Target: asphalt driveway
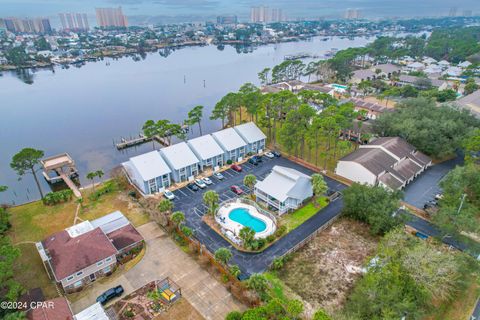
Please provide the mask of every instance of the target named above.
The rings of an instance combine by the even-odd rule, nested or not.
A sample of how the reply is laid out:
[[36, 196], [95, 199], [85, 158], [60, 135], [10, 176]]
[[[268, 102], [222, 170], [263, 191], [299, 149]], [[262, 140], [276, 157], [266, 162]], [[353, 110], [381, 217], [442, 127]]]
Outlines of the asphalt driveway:
[[446, 174], [458, 165], [463, 163], [463, 157], [457, 157], [457, 158], [434, 165], [428, 169], [406, 187], [404, 191], [404, 201], [418, 208], [422, 209], [425, 203], [434, 199], [436, 194], [442, 193], [439, 184]]
[[[343, 204], [342, 199], [337, 199], [296, 229], [288, 234], [264, 251], [256, 254], [240, 252], [202, 221], [202, 217], [207, 211], [202, 198], [204, 193], [209, 190], [215, 190], [219, 195], [221, 201], [237, 197], [230, 189], [231, 184], [241, 187], [246, 192], [250, 191], [243, 183], [243, 178], [248, 174], [254, 174], [258, 180], [263, 180], [270, 172], [274, 165], [279, 165], [289, 167], [309, 175], [313, 174], [313, 171], [282, 157], [271, 159], [263, 157], [263, 162], [257, 166], [247, 163], [242, 165], [243, 171], [239, 173], [229, 169], [223, 173], [226, 179], [222, 180], [211, 177], [213, 184], [202, 190], [195, 192], [190, 190], [186, 187], [175, 191], [174, 210], [179, 210], [185, 213], [186, 219], [186, 224], [194, 230], [196, 238], [207, 247], [210, 252], [214, 252], [221, 247], [228, 247], [234, 255], [230, 262], [239, 266], [244, 276], [265, 271], [276, 256], [282, 255], [330, 220], [340, 214]], [[329, 188], [336, 191], [343, 190], [346, 186], [325, 176]]]

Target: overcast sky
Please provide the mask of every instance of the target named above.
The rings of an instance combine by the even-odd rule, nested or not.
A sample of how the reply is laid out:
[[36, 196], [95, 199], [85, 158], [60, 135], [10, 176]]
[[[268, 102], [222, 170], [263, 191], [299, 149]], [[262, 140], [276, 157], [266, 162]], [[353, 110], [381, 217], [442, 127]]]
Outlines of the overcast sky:
[[341, 0], [265, 0], [261, 1], [253, 0], [0, 0], [0, 16], [32, 16], [36, 15], [53, 16], [60, 12], [70, 11], [87, 13], [93, 16], [95, 7], [117, 6], [121, 5], [126, 15], [198, 15], [202, 16], [227, 13], [232, 13], [242, 17], [248, 17], [249, 9], [252, 5], [264, 5], [281, 8], [290, 18], [301, 17], [340, 16], [348, 8], [357, 8], [361, 10], [364, 17], [411, 16], [430, 16], [447, 15], [451, 7], [456, 7], [459, 14], [466, 10], [471, 10], [475, 13], [480, 13], [480, 0]]

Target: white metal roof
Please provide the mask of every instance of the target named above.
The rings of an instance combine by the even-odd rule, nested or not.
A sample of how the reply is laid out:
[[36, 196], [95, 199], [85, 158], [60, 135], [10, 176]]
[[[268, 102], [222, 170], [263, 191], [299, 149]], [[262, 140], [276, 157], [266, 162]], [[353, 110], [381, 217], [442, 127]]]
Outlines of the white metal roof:
[[212, 158], [216, 156], [223, 155], [224, 151], [222, 149], [211, 135], [204, 135], [191, 140], [187, 142], [190, 147], [202, 160], [206, 160]]
[[289, 198], [289, 197], [302, 200], [311, 196], [312, 194], [311, 178], [308, 176], [294, 169], [280, 166], [274, 166], [271, 173], [262, 181], [257, 182], [255, 187], [276, 199], [282, 202]]
[[180, 169], [194, 164], [199, 163], [199, 160], [185, 142], [182, 142], [175, 144], [165, 148], [161, 149], [160, 152], [165, 159], [170, 163], [175, 170], [179, 170]]
[[243, 139], [249, 143], [253, 143], [262, 140], [266, 139], [266, 135], [252, 122], [248, 122], [234, 127], [234, 128], [240, 135]]
[[134, 157], [130, 158], [130, 165], [134, 167], [138, 172], [143, 180], [146, 181], [171, 173], [170, 169], [164, 160], [157, 151], [153, 151]]
[[111, 213], [97, 219], [90, 221], [91, 225], [95, 228], [99, 227], [106, 234], [112, 232], [121, 228], [131, 223], [129, 221], [122, 213], [123, 212], [117, 211]]
[[92, 223], [88, 221], [84, 221], [82, 222], [74, 225], [65, 229], [71, 238], [73, 238], [77, 237], [94, 229], [96, 228], [91, 224]]
[[78, 313], [74, 316], [75, 320], [109, 320], [109, 319], [100, 303], [96, 303]]
[[237, 149], [241, 147], [245, 147], [246, 143], [240, 135], [232, 128], [228, 128], [223, 130], [212, 133], [212, 135], [216, 140], [222, 147], [223, 149], [227, 151], [231, 151]]

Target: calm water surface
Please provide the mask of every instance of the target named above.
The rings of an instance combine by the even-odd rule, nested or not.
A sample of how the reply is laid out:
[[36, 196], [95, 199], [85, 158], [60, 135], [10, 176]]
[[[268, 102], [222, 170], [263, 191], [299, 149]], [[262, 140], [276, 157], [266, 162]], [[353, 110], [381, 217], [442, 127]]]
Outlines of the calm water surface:
[[[220, 128], [220, 122], [208, 120], [212, 108], [221, 97], [231, 91], [235, 91], [246, 82], [258, 84], [257, 73], [265, 67], [271, 67], [283, 61], [284, 55], [305, 52], [321, 55], [332, 48], [344, 48], [364, 45], [374, 39], [358, 38], [354, 40], [335, 38], [323, 42], [320, 37], [309, 41], [285, 43], [260, 47], [250, 53], [238, 54], [235, 48], [227, 46], [222, 52], [214, 46], [185, 48], [174, 52], [165, 59], [157, 53], [149, 54], [146, 59], [135, 63], [131, 58], [111, 59], [100, 62], [88, 63], [81, 68], [46, 70], [38, 71], [32, 75], [33, 84], [24, 83], [16, 73], [4, 73], [0, 78], [0, 185], [9, 185], [9, 190], [0, 196], [0, 202], [19, 203], [39, 198], [32, 176], [26, 175], [20, 182], [9, 166], [12, 156], [24, 147], [31, 147], [44, 150], [46, 157], [67, 151], [73, 157], [80, 172], [81, 182], [86, 183], [85, 176], [89, 171], [101, 169], [106, 172], [132, 156], [152, 150], [152, 143], [120, 152], [113, 147], [113, 139], [137, 135], [146, 119], [168, 119], [173, 122], [182, 122], [191, 108], [199, 104], [205, 106], [202, 124], [205, 132], [211, 132]], [[38, 173], [45, 193], [50, 187]], [[199, 135], [195, 127], [188, 137]]]

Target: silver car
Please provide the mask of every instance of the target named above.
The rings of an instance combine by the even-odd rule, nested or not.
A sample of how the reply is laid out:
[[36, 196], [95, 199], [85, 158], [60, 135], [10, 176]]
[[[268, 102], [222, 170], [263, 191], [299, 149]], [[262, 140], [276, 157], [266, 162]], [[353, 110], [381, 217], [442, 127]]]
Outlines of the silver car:
[[165, 190], [164, 194], [163, 194], [165, 198], [169, 200], [173, 200], [175, 199], [175, 195], [170, 191], [169, 190]]

